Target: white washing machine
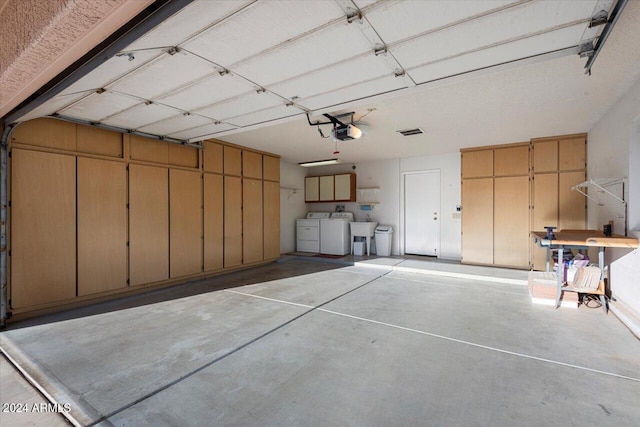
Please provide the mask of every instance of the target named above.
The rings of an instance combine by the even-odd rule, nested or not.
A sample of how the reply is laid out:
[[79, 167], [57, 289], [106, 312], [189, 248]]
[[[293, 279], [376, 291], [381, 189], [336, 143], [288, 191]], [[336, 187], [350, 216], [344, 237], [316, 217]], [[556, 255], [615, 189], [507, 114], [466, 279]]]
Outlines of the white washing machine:
[[307, 252], [320, 253], [320, 220], [324, 218], [329, 218], [331, 214], [330, 212], [309, 212], [305, 219], [296, 219], [296, 250], [300, 252]]
[[354, 221], [354, 215], [350, 212], [335, 212], [327, 219], [320, 220], [320, 253], [334, 255], [345, 255], [350, 253], [350, 222]]

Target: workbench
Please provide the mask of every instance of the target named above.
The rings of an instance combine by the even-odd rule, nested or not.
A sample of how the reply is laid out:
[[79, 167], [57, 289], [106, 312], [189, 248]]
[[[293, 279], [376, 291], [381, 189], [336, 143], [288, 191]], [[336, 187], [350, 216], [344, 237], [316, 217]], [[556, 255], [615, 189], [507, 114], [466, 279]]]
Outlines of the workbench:
[[[563, 261], [564, 249], [587, 249], [591, 247], [598, 247], [598, 265], [601, 271], [600, 284], [597, 290], [588, 292], [599, 295], [603, 310], [607, 313], [607, 306], [604, 287], [604, 251], [606, 247], [631, 248], [638, 248], [639, 244], [638, 239], [614, 234], [606, 237], [602, 231], [594, 230], [562, 230], [554, 233], [555, 239], [547, 239], [547, 231], [535, 231], [531, 233], [535, 243], [542, 247], [546, 247], [547, 251], [547, 259], [546, 270], [550, 272], [551, 262], [551, 250], [558, 250], [557, 289], [555, 307], [558, 308], [563, 289]], [[578, 291], [574, 288], [567, 288], [564, 290], [574, 291]]]

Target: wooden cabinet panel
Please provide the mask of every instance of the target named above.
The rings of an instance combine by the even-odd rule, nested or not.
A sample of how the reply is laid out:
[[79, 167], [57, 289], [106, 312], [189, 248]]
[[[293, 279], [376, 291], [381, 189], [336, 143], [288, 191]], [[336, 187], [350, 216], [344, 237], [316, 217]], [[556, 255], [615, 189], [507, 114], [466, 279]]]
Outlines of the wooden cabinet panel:
[[242, 172], [242, 151], [241, 149], [228, 146], [224, 146], [224, 174], [234, 175], [241, 176]]
[[85, 158], [77, 158], [77, 201], [78, 283], [78, 295], [82, 296], [127, 287], [127, 175], [125, 163]]
[[262, 155], [254, 152], [243, 150], [242, 154], [243, 168], [243, 176], [249, 178], [262, 179]]
[[552, 141], [548, 141], [534, 142], [533, 147], [533, 169], [534, 173], [557, 171], [558, 167], [558, 141], [554, 140]]
[[137, 160], [163, 164], [168, 164], [169, 156], [169, 143], [142, 137], [135, 135], [130, 135], [130, 158], [133, 160]]
[[[558, 173], [551, 173], [549, 174], [535, 174], [533, 180], [533, 200], [532, 231], [544, 231], [544, 226], [558, 226]], [[533, 261], [534, 269], [543, 271], [546, 267], [546, 249], [542, 248], [537, 245], [533, 245]]]
[[559, 170], [563, 171], [572, 170], [582, 170], [586, 169], [586, 142], [585, 138], [575, 138], [571, 139], [559, 140]]
[[137, 165], [131, 164], [129, 168], [129, 197], [130, 281], [132, 286], [169, 279], [169, 196], [168, 168]]
[[198, 149], [194, 147], [190, 147], [176, 144], [172, 143], [166, 143], [168, 146], [168, 164], [178, 166], [193, 168], [198, 168]]
[[495, 176], [504, 176], [529, 175], [529, 146], [517, 146], [519, 147], [500, 148], [494, 150], [495, 162]]
[[204, 149], [203, 152], [203, 167], [204, 171], [218, 173], [223, 173], [223, 145], [208, 141], [203, 142]]
[[76, 160], [73, 156], [13, 149], [11, 163], [12, 204], [11, 213], [11, 300], [13, 308], [25, 307], [73, 298], [76, 294]]
[[224, 237], [223, 206], [224, 201], [223, 194], [223, 177], [219, 175], [204, 174], [204, 270], [209, 271], [223, 268], [224, 242]]
[[119, 158], [123, 158], [123, 134], [116, 132], [88, 126], [77, 125], [77, 152], [94, 154]]
[[319, 179], [319, 201], [334, 201], [334, 176], [332, 175], [330, 176], [321, 176]]
[[490, 150], [466, 151], [462, 153], [462, 178], [490, 177], [493, 176], [493, 150], [489, 149]]
[[571, 189], [575, 185], [586, 180], [585, 171], [578, 172], [565, 172], [559, 173], [559, 206], [558, 210], [559, 218], [558, 222], [560, 230], [565, 229], [586, 229], [586, 198], [581, 194]]
[[263, 158], [263, 174], [264, 180], [275, 181], [280, 181], [280, 158], [264, 155]]
[[224, 176], [224, 268], [238, 266], [242, 264], [242, 235], [243, 229], [242, 218], [242, 181], [240, 177]]
[[76, 150], [76, 124], [56, 119], [42, 118], [28, 121], [28, 125], [24, 124], [15, 128], [11, 135], [12, 142], [32, 145], [73, 151]]
[[280, 190], [278, 182], [273, 182], [265, 181], [263, 185], [263, 196], [264, 234], [264, 260], [279, 258], [280, 254]]
[[169, 173], [170, 179], [169, 195], [170, 207], [170, 277], [174, 278], [202, 272], [203, 242], [202, 237], [203, 233], [202, 210], [202, 177], [200, 172], [171, 169]]
[[463, 180], [462, 189], [462, 261], [466, 263], [474, 263], [493, 264], [493, 178]]
[[312, 202], [320, 200], [319, 183], [319, 177], [305, 177], [305, 202]]
[[494, 189], [494, 264], [506, 266], [521, 267], [527, 268], [529, 264], [529, 250], [530, 246], [529, 225], [530, 221], [529, 210], [529, 177], [524, 175], [519, 177], [495, 178]]
[[262, 180], [246, 179], [243, 180], [243, 245], [243, 264], [249, 264], [263, 260], [263, 223], [261, 219], [263, 218], [263, 207]]
[[343, 174], [341, 175], [335, 175], [335, 201], [355, 201], [356, 183], [356, 174]]

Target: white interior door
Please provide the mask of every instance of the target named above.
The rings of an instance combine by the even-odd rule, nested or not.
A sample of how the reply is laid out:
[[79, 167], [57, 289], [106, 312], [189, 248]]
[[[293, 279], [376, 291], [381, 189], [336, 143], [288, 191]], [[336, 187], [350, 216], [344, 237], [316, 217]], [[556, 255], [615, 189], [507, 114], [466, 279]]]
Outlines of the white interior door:
[[405, 240], [405, 253], [409, 254], [438, 256], [440, 233], [440, 170], [431, 170], [418, 173], [406, 174], [404, 184]]

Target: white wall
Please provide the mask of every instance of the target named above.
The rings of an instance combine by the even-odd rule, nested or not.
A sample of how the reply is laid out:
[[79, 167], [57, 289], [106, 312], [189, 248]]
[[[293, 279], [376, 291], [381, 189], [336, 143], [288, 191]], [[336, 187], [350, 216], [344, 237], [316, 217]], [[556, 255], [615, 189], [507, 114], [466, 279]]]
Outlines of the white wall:
[[[306, 174], [306, 170], [298, 165], [280, 160], [280, 210], [281, 214], [280, 219], [280, 249], [281, 253], [286, 253], [295, 251], [296, 234], [295, 225], [296, 218], [304, 218], [307, 212], [307, 207], [304, 201], [304, 178]], [[286, 188], [297, 189], [296, 193]]]
[[[625, 196], [628, 203], [628, 211], [629, 235], [640, 237], [640, 81], [639, 79], [588, 133], [588, 178], [615, 178], [623, 176], [628, 177], [628, 184], [625, 189]], [[640, 271], [640, 250], [611, 249], [606, 251], [606, 262], [611, 263], [610, 280], [611, 290], [614, 297], [640, 316], [640, 286], [638, 286], [638, 275]], [[624, 232], [621, 218], [616, 218], [619, 213], [619, 206], [608, 196], [597, 194], [597, 197], [607, 205], [603, 207], [592, 201], [588, 201], [588, 228], [599, 229], [612, 218], [615, 222], [615, 230], [619, 235]]]
[[[441, 228], [440, 257], [457, 260], [461, 259], [461, 228], [460, 219], [454, 218], [453, 214], [456, 213], [456, 205], [460, 205], [460, 154], [457, 152], [449, 154], [423, 157], [388, 160], [355, 164], [356, 170], [352, 169], [353, 164], [348, 164], [309, 169], [307, 176], [351, 172], [355, 172], [357, 176], [357, 188], [380, 187], [378, 193], [357, 193], [358, 201], [377, 201], [381, 203], [371, 211], [361, 211], [357, 203], [345, 203], [345, 210], [353, 212], [357, 221], [364, 221], [367, 214], [378, 223], [392, 226], [394, 230], [392, 246], [392, 255], [403, 254], [403, 173], [436, 169], [441, 171]], [[337, 203], [307, 203], [308, 211], [334, 211]]]

